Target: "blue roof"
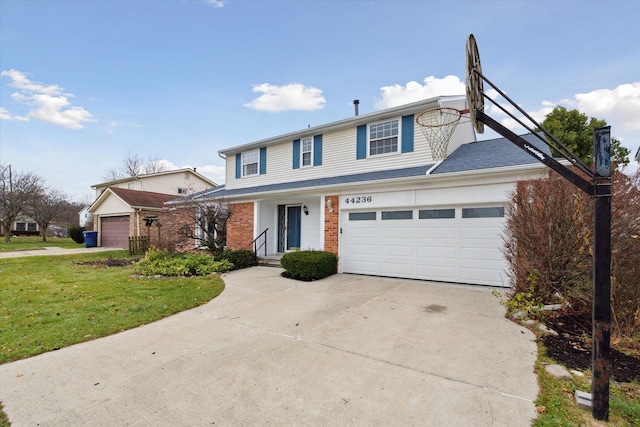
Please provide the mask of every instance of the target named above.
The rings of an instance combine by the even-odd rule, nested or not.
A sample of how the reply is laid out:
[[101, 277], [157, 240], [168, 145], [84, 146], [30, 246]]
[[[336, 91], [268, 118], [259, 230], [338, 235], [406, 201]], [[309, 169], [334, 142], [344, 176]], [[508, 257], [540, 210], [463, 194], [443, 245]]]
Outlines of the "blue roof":
[[[510, 141], [504, 138], [496, 138], [496, 139], [481, 141], [462, 145], [444, 160], [431, 174], [436, 174], [467, 171], [492, 168], [513, 166], [536, 163], [540, 163], [534, 157]], [[520, 136], [526, 141], [547, 154], [551, 154], [548, 146], [538, 138], [535, 134], [530, 133]]]
[[[463, 144], [436, 167], [430, 174], [437, 174], [468, 171], [492, 168], [538, 163], [536, 159], [514, 144], [504, 138], [489, 140]], [[227, 189], [223, 186], [208, 189], [185, 198], [196, 199], [214, 197], [226, 197], [289, 190], [307, 189], [309, 188], [354, 183], [374, 182], [383, 180], [424, 176], [436, 163], [431, 163], [414, 167], [379, 171], [287, 182], [234, 189]], [[548, 154], [550, 149], [533, 134], [527, 134], [522, 136], [526, 141]]]

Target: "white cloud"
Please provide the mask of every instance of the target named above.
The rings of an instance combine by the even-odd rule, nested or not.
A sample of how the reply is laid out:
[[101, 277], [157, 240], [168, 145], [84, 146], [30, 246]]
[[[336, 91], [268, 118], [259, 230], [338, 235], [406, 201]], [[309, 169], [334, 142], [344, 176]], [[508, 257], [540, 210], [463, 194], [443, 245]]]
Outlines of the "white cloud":
[[112, 133], [116, 131], [117, 128], [127, 127], [142, 128], [143, 126], [135, 122], [121, 121], [114, 121], [107, 122], [107, 126], [106, 130], [108, 133]]
[[379, 89], [382, 91], [381, 98], [375, 104], [376, 109], [385, 109], [438, 96], [453, 95], [461, 95], [465, 93], [465, 85], [457, 76], [449, 75], [441, 79], [431, 76], [426, 77], [423, 84], [413, 81], [408, 82], [405, 86], [397, 84], [390, 86], [384, 86]]
[[640, 130], [640, 120], [637, 119], [640, 115], [640, 82], [619, 85], [613, 89], [600, 89], [587, 93], [576, 94], [572, 100], [568, 100], [567, 103], [575, 107], [580, 111], [590, 116], [605, 120], [609, 123], [615, 123], [620, 126], [625, 130]]
[[30, 81], [24, 73], [13, 69], [0, 72], [0, 77], [8, 77], [12, 79], [11, 86], [21, 90], [21, 92], [15, 92], [11, 96], [15, 102], [31, 107], [26, 116], [11, 116], [5, 108], [2, 112], [2, 119], [6, 119], [7, 115], [10, 119], [27, 121], [32, 118], [70, 129], [83, 129], [83, 122], [95, 122], [93, 115], [82, 107], [73, 106], [69, 100], [74, 95], [62, 92], [62, 88], [57, 85], [46, 85]]
[[272, 85], [268, 83], [262, 83], [254, 86], [252, 90], [257, 93], [264, 93], [249, 103], [244, 104], [245, 107], [261, 111], [276, 112], [295, 110], [313, 111], [324, 108], [326, 101], [320, 89], [310, 86], [306, 86], [296, 83], [292, 83], [281, 86]]
[[0, 107], [0, 120], [9, 120], [24, 121], [28, 121], [28, 117], [18, 116], [12, 115], [8, 110], [2, 107]]
[[[216, 184], [221, 185], [225, 183], [225, 166], [211, 165], [206, 165], [202, 166], [198, 166], [195, 170], [199, 173], [215, 182]], [[189, 167], [188, 165], [184, 167]]]
[[211, 5], [216, 8], [221, 8], [225, 6], [226, 0], [200, 0], [204, 3]]

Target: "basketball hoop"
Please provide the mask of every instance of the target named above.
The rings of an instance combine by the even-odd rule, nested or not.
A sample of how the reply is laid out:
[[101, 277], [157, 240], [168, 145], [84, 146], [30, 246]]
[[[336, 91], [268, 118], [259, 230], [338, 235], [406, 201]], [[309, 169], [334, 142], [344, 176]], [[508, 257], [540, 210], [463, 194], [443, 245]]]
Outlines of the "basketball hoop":
[[440, 107], [431, 109], [419, 114], [416, 118], [416, 122], [421, 128], [423, 134], [427, 140], [431, 149], [432, 156], [434, 160], [439, 161], [444, 160], [449, 153], [449, 141], [455, 129], [461, 118], [462, 114], [466, 114], [470, 110], [458, 110], [454, 108]]
[[477, 133], [482, 134], [484, 131], [484, 124], [476, 119], [476, 111], [484, 112], [484, 85], [481, 77], [482, 71], [477, 43], [472, 33], [468, 37], [466, 47], [466, 94], [467, 102], [470, 113], [471, 120]]

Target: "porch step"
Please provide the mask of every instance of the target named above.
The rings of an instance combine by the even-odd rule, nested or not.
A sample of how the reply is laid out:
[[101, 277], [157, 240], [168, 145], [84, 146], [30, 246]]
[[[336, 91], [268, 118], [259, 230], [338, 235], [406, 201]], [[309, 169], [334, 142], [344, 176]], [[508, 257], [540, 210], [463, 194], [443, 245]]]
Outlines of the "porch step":
[[274, 267], [281, 268], [280, 257], [275, 256], [271, 257], [268, 256], [264, 257], [259, 257], [261, 256], [257, 257], [258, 265], [263, 266]]

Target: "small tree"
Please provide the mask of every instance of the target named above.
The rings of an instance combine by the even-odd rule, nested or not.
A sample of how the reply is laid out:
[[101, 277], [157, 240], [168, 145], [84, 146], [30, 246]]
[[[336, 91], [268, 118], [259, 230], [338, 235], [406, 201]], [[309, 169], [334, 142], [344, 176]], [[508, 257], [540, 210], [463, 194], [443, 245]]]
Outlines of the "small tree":
[[64, 217], [64, 211], [68, 209], [69, 203], [67, 202], [68, 196], [57, 189], [49, 188], [43, 188], [41, 192], [35, 195], [25, 209], [25, 212], [39, 225], [42, 235], [43, 242], [47, 240], [47, 232], [49, 227], [54, 219]]
[[137, 154], [128, 153], [127, 157], [123, 159], [121, 164], [119, 167], [110, 169], [102, 177], [107, 181], [114, 181], [125, 178], [138, 176], [143, 174], [147, 174], [161, 172], [165, 170], [165, 166], [163, 162], [157, 158], [149, 157], [146, 162]]
[[212, 253], [217, 253], [225, 249], [226, 241], [227, 222], [232, 213], [227, 204], [220, 200], [202, 200], [186, 199], [170, 208], [169, 213], [170, 233], [172, 237], [174, 246], [187, 246], [190, 241], [197, 247], [205, 247]]
[[0, 211], [2, 214], [2, 223], [4, 230], [4, 242], [9, 244], [11, 236], [11, 227], [20, 214], [24, 213], [29, 203], [35, 197], [42, 192], [43, 187], [42, 178], [32, 173], [13, 172], [10, 165], [5, 166], [0, 164]]
[[[606, 126], [606, 121], [590, 117], [576, 110], [568, 110], [564, 107], [560, 106], [556, 106], [551, 113], [547, 115], [541, 125], [551, 133], [564, 145], [587, 165], [591, 165], [593, 161], [593, 132], [596, 128]], [[629, 162], [629, 156], [630, 152], [626, 147], [622, 146], [619, 140], [615, 138], [611, 138], [611, 159], [613, 164], [626, 166]], [[553, 155], [558, 155], [554, 151]]]

